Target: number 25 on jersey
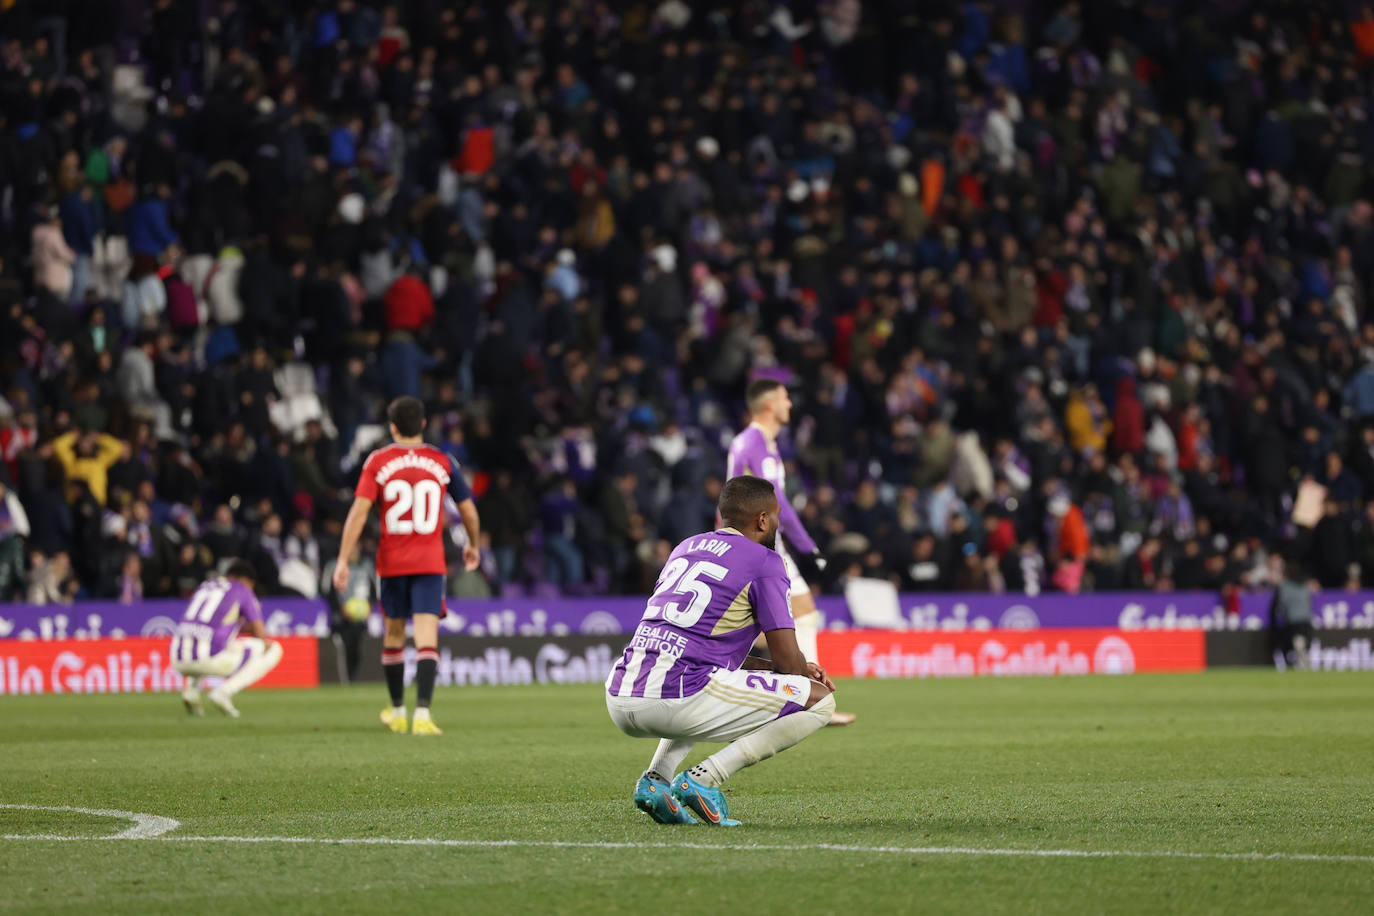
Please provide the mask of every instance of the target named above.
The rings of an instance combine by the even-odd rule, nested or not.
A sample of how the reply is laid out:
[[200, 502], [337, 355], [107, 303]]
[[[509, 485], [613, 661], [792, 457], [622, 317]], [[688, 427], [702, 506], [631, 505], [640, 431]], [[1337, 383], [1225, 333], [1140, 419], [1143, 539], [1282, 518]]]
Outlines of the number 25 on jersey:
[[[722, 581], [728, 573], [728, 568], [714, 562], [702, 560], [689, 565], [689, 559], [678, 557], [668, 564], [662, 572], [658, 587], [649, 602], [643, 620], [654, 619], [660, 615], [669, 622], [685, 628], [693, 626], [701, 617], [707, 608], [713, 596], [710, 585], [699, 579], [704, 578], [718, 582]], [[691, 599], [683, 609], [681, 601], [664, 599], [681, 597], [685, 598], [690, 593]]]

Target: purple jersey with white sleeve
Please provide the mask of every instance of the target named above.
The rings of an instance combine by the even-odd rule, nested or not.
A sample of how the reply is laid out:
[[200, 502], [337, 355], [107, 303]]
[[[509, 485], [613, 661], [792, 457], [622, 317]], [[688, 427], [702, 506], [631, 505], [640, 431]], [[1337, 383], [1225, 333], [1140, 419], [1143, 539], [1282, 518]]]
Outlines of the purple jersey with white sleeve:
[[727, 479], [743, 475], [759, 477], [773, 484], [780, 509], [780, 530], [799, 552], [808, 554], [816, 551], [817, 545], [804, 528], [799, 517], [787, 498], [785, 490], [785, 467], [775, 440], [770, 437], [757, 425], [752, 423], [732, 439], [727, 458]]
[[606, 682], [608, 692], [615, 696], [671, 699], [692, 696], [704, 688], [714, 668], [739, 669], [759, 632], [794, 628], [788, 594], [789, 580], [779, 553], [752, 541], [733, 528], [724, 528], [689, 538], [677, 546], [666, 563], [634, 635]]
[[260, 603], [250, 588], [243, 584], [219, 576], [204, 581], [193, 594], [181, 621], [177, 625], [172, 641], [171, 655], [173, 662], [201, 661], [224, 650], [235, 637], [244, 621], [263, 621]]

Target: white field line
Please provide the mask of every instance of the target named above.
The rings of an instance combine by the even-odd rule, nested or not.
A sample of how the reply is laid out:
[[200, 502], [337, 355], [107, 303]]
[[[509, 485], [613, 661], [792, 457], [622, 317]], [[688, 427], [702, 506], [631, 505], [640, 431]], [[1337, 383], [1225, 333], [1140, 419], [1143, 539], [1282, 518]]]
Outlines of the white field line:
[[[82, 813], [90, 815], [117, 818], [135, 821], [133, 826], [117, 834], [100, 837], [89, 837], [89, 839], [152, 839], [180, 827], [180, 822], [174, 819], [154, 815], [110, 809], [94, 809], [66, 806], [53, 807], [22, 804], [0, 804], [0, 809]], [[7, 834], [4, 839], [24, 838]], [[44, 839], [65, 839], [62, 837], [48, 836]]]
[[156, 839], [178, 842], [373, 845], [503, 848], [678, 849], [779, 852], [808, 851], [935, 856], [984, 856], [1062, 858], [1160, 858], [1254, 861], [1267, 860], [1374, 864], [1374, 855], [1361, 855], [1247, 852], [1243, 853], [1220, 853], [1169, 851], [974, 848], [968, 847], [926, 847], [870, 846], [820, 843], [792, 845], [770, 844], [723, 844], [699, 843], [485, 840], [457, 840], [433, 838], [361, 838], [186, 836], [164, 836]]
[[112, 836], [74, 836], [26, 834], [0, 834], [0, 840], [99, 841], [114, 839], [136, 839], [191, 843], [387, 846], [413, 846], [488, 849], [507, 848], [636, 849], [684, 849], [741, 852], [781, 852], [822, 851], [844, 853], [931, 856], [974, 856], [1052, 858], [1146, 858], [1235, 861], [1282, 861], [1374, 864], [1374, 855], [1243, 852], [1209, 852], [1129, 850], [1027, 849], [1003, 848], [871, 846], [821, 843], [796, 845], [705, 843], [483, 840], [428, 838], [359, 837], [347, 838], [262, 836], [165, 836], [181, 824], [170, 818], [115, 810], [0, 804], [0, 809], [66, 811], [135, 820], [135, 826]]

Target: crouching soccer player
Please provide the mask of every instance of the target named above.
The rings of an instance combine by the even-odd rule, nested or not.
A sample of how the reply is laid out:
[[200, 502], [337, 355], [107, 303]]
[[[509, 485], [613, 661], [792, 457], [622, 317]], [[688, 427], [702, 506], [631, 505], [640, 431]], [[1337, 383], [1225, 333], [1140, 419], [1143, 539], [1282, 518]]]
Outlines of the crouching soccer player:
[[[671, 554], [634, 636], [606, 682], [608, 711], [613, 722], [629, 736], [660, 738], [656, 753], [635, 788], [635, 804], [660, 823], [699, 823], [689, 811], [715, 826], [734, 826], [721, 784], [740, 770], [792, 746], [826, 725], [835, 709], [834, 686], [820, 667], [805, 660], [798, 646], [789, 604], [789, 578], [782, 559], [774, 548], [780, 508], [771, 482], [743, 475], [727, 481], [719, 499], [719, 513], [726, 527], [684, 540]], [[731, 742], [689, 770], [676, 772], [697, 741]], [[772, 661], [748, 656], [749, 648], [760, 631], [765, 634]]]
[[[208, 694], [209, 701], [229, 717], [238, 718], [240, 714], [231, 700], [235, 694], [261, 679], [280, 662], [283, 651], [281, 645], [266, 638], [261, 606], [254, 592], [255, 574], [251, 566], [242, 560], [233, 560], [222, 575], [207, 579], [195, 591], [171, 641], [170, 655], [174, 669], [187, 678], [181, 696], [189, 714], [202, 715], [201, 687], [204, 676], [220, 676], [226, 679]], [[239, 635], [242, 628], [247, 628], [248, 636]]]

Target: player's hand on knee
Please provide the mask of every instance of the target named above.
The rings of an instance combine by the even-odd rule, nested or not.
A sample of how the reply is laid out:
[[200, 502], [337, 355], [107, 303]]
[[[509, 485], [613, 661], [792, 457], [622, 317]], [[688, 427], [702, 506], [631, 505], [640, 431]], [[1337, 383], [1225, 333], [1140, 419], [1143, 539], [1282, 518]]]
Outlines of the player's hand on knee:
[[825, 685], [832, 693], [835, 689], [835, 685], [828, 676], [824, 669], [814, 662], [807, 662], [808, 676], [817, 681]]

